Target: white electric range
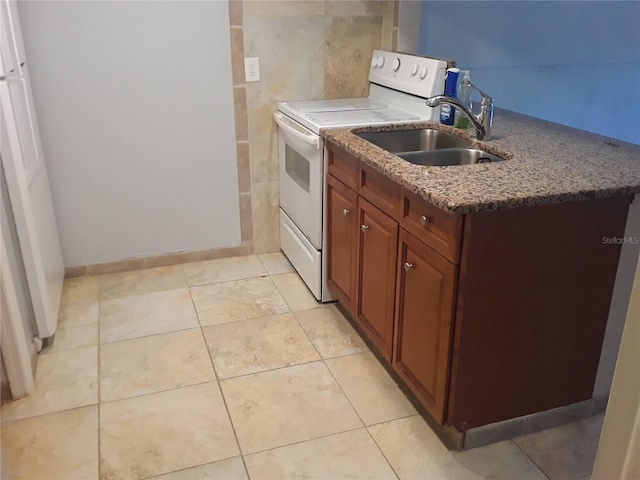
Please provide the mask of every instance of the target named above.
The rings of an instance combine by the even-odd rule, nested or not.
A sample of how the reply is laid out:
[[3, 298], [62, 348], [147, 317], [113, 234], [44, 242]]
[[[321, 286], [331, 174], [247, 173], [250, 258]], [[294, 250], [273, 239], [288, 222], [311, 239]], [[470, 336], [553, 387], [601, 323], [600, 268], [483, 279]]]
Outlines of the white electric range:
[[280, 233], [282, 250], [317, 299], [324, 302], [334, 299], [326, 285], [326, 265], [322, 252], [325, 239], [324, 224], [325, 177], [327, 166], [327, 160], [321, 131], [328, 128], [406, 123], [435, 120], [439, 114], [439, 109], [426, 106], [426, 98], [444, 93], [447, 61], [405, 54], [374, 50], [369, 71], [370, 92], [367, 98], [286, 102], [279, 103], [274, 118], [279, 127], [280, 206]]

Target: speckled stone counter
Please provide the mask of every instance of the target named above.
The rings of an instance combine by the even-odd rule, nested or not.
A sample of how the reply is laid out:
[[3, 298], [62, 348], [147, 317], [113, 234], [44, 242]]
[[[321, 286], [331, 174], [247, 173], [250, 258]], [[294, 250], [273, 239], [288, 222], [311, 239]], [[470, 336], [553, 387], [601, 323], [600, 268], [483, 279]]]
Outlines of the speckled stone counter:
[[[456, 214], [465, 214], [491, 210], [529, 206], [640, 193], [640, 146], [631, 144], [501, 109], [496, 109], [491, 140], [487, 142], [476, 142], [474, 129], [464, 131], [435, 123], [420, 123], [398, 126], [382, 126], [340, 129], [327, 129], [321, 132], [324, 138], [338, 145], [361, 160], [443, 210]], [[355, 133], [375, 131], [415, 129], [416, 128], [435, 128], [464, 136], [472, 141], [474, 146], [507, 159], [502, 162], [443, 167], [414, 165], [358, 137]]]

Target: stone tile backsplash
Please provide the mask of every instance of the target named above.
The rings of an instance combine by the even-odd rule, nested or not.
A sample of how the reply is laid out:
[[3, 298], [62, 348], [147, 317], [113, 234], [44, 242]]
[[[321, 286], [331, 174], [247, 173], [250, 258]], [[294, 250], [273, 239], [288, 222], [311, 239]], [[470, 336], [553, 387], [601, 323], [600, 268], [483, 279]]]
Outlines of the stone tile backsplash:
[[[242, 238], [244, 244], [251, 244], [257, 253], [279, 250], [279, 201], [277, 129], [271, 116], [280, 101], [359, 97], [368, 96], [368, 68], [372, 50], [380, 48], [390, 49], [395, 46], [397, 34], [397, 0], [372, 1], [366, 0], [348, 0], [246, 1], [230, 0], [230, 27], [232, 51], [232, 71], [235, 95], [236, 123], [236, 138], [239, 143], [248, 141], [249, 151], [250, 176], [246, 172], [246, 158], [239, 158], [238, 166], [241, 177], [241, 199], [244, 206], [241, 210]], [[244, 56], [260, 58], [260, 82], [244, 83]]]

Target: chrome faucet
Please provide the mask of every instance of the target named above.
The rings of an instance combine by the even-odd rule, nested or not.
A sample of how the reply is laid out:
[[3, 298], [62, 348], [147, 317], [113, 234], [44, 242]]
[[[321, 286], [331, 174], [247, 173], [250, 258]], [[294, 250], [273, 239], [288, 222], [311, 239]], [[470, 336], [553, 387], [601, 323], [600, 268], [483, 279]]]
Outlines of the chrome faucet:
[[474, 115], [467, 106], [462, 103], [459, 99], [442, 95], [435, 96], [427, 99], [426, 105], [430, 107], [436, 107], [444, 103], [449, 104], [461, 110], [470, 120], [476, 131], [476, 138], [479, 140], [489, 140], [490, 136], [493, 116], [493, 107], [494, 99], [486, 94], [472, 84], [470, 86], [482, 96], [480, 111], [479, 115]]

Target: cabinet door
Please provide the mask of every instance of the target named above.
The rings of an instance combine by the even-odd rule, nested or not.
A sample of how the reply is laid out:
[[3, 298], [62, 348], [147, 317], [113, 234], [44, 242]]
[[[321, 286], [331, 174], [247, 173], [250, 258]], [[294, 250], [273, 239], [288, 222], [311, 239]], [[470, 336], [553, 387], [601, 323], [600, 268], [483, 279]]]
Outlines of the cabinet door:
[[329, 286], [340, 302], [350, 313], [355, 314], [356, 270], [356, 260], [358, 232], [357, 193], [329, 174], [327, 178], [327, 276]]
[[398, 269], [398, 287], [396, 303], [396, 350], [394, 367], [409, 385], [422, 402], [439, 421], [444, 422], [451, 348], [453, 308], [456, 273], [456, 266], [448, 261], [412, 235], [401, 229]]
[[392, 347], [395, 289], [395, 277], [398, 235], [398, 223], [361, 197], [360, 197], [359, 202], [360, 238], [358, 246], [358, 263], [359, 267], [358, 286], [357, 316], [368, 333], [370, 338], [375, 342], [387, 359], [391, 359]]

